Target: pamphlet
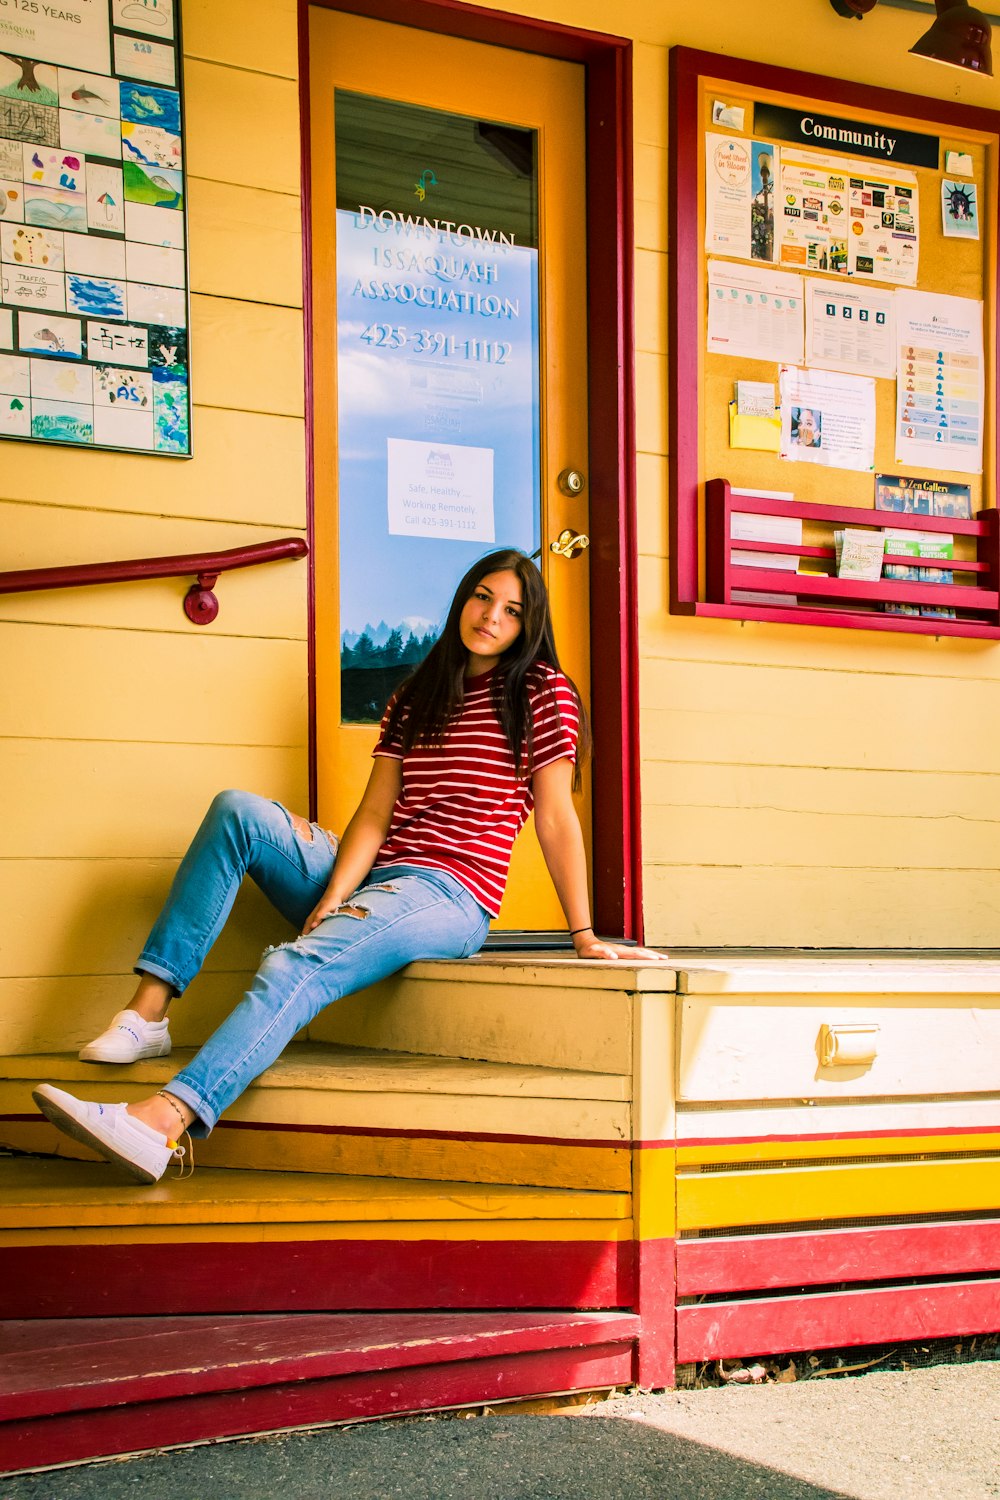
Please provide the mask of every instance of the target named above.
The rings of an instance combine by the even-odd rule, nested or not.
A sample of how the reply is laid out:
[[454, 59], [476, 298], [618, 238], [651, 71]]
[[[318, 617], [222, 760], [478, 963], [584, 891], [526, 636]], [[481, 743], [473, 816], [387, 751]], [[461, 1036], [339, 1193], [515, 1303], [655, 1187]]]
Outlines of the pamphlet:
[[834, 533], [836, 552], [837, 577], [865, 581], [878, 581], [881, 576], [884, 549], [882, 532], [848, 527]]
[[877, 509], [912, 514], [920, 514], [969, 519], [972, 513], [970, 485], [925, 477], [875, 474], [875, 505]]
[[[925, 559], [952, 559], [954, 554], [952, 535], [889, 528], [884, 533], [885, 553]], [[951, 584], [954, 580], [952, 570], [923, 568], [914, 565], [886, 564], [884, 568], [884, 577], [899, 581]], [[886, 613], [936, 618], [955, 619], [955, 612], [953, 608], [894, 602], [887, 602], [884, 607]]]

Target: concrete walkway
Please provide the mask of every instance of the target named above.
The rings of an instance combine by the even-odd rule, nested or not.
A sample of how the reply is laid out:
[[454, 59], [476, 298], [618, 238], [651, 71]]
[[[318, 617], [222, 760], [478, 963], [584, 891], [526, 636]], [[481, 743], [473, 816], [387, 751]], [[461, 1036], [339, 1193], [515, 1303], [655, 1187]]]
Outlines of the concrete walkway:
[[216, 1445], [0, 1480], [0, 1500], [338, 1500], [681, 1500], [985, 1500], [1000, 1495], [1000, 1361], [976, 1364], [818, 1379], [790, 1385], [745, 1386], [644, 1396], [625, 1396], [566, 1415], [490, 1415], [469, 1420], [422, 1418]]

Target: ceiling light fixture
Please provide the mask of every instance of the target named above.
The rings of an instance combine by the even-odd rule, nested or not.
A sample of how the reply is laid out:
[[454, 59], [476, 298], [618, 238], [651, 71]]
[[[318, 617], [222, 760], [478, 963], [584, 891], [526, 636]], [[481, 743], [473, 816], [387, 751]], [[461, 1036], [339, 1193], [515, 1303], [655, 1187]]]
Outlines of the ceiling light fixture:
[[[992, 77], [991, 38], [990, 19], [963, 0], [935, 0], [936, 18], [929, 30], [910, 50], [911, 54]], [[843, 18], [861, 19], [874, 8], [879, 0], [830, 0], [832, 8]], [[917, 8], [906, 4], [906, 9]]]

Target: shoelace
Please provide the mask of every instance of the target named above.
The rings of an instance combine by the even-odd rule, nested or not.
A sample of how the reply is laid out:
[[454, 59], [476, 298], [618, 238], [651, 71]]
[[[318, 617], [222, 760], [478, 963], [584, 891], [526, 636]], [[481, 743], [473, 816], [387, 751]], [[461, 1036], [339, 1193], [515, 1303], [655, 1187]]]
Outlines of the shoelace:
[[[189, 1133], [186, 1129], [182, 1134], [180, 1142], [167, 1142], [173, 1148], [171, 1160], [176, 1160], [179, 1164], [179, 1169], [176, 1175], [176, 1180], [183, 1180], [193, 1175], [195, 1168], [193, 1141]], [[181, 1143], [186, 1138], [187, 1148]]]

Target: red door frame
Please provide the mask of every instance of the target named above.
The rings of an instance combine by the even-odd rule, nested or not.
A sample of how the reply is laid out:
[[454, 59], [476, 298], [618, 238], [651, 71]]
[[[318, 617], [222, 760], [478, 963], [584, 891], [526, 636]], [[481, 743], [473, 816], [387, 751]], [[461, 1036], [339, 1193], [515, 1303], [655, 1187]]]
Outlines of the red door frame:
[[[586, 69], [587, 128], [587, 199], [585, 222], [588, 265], [588, 340], [590, 427], [591, 643], [595, 760], [593, 781], [595, 922], [600, 930], [642, 940], [641, 871], [638, 743], [638, 657], [635, 493], [631, 41], [449, 0], [313, 0], [326, 8], [579, 63]], [[302, 119], [308, 519], [311, 559], [313, 534], [311, 286], [308, 0], [299, 0], [300, 104]], [[313, 568], [309, 567], [310, 799], [315, 814], [316, 788]]]

